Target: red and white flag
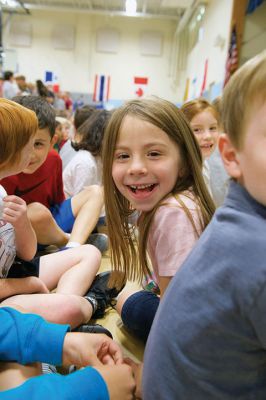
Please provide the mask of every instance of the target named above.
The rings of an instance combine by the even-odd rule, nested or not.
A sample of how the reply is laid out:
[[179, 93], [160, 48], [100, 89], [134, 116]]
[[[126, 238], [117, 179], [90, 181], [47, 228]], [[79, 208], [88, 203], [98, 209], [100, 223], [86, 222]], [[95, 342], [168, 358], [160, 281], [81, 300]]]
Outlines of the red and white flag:
[[135, 94], [139, 97], [142, 97], [145, 93], [148, 83], [148, 78], [146, 77], [134, 77], [135, 90]]

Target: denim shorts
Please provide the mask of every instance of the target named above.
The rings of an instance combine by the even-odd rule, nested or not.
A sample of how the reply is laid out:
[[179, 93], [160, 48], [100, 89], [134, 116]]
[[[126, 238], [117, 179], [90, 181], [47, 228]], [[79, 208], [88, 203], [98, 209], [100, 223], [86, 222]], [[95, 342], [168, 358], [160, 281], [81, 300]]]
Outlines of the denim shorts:
[[58, 225], [64, 232], [69, 233], [71, 232], [75, 221], [75, 218], [73, 214], [71, 203], [71, 198], [68, 198], [60, 204], [51, 207], [50, 210], [55, 220]]
[[125, 302], [122, 308], [121, 317], [123, 323], [127, 330], [135, 336], [140, 339], [144, 342], [146, 342], [160, 301], [159, 297], [155, 294], [146, 290], [142, 290], [130, 296]]

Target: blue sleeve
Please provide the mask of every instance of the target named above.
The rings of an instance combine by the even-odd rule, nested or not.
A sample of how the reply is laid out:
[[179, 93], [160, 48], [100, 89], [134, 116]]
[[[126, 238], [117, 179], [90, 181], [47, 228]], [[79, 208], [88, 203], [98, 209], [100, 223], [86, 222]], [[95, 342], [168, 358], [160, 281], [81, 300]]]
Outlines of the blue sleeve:
[[94, 369], [90, 367], [87, 367], [83, 369], [66, 376], [64, 376], [57, 374], [49, 374], [29, 379], [22, 385], [14, 389], [8, 391], [2, 392], [0, 396], [1, 400], [15, 400], [20, 399], [43, 400], [55, 400], [59, 399], [64, 400], [82, 400], [86, 399], [91, 400], [110, 400], [105, 382], [99, 373]]
[[67, 325], [61, 325], [49, 323], [39, 316], [32, 314], [23, 314], [11, 308], [0, 308], [0, 361], [13, 361], [22, 364], [32, 363], [37, 361], [49, 363], [55, 365], [60, 365], [62, 362], [62, 352], [65, 335], [69, 328]]

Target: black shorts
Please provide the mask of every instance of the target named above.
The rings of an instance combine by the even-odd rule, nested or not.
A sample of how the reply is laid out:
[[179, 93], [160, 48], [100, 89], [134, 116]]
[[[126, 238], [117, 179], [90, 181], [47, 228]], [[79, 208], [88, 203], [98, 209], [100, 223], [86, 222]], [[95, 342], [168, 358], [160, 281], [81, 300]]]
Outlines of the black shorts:
[[36, 257], [30, 261], [26, 261], [19, 259], [21, 258], [16, 257], [13, 264], [9, 270], [7, 277], [8, 278], [23, 278], [32, 276], [39, 277], [39, 269], [40, 257]]

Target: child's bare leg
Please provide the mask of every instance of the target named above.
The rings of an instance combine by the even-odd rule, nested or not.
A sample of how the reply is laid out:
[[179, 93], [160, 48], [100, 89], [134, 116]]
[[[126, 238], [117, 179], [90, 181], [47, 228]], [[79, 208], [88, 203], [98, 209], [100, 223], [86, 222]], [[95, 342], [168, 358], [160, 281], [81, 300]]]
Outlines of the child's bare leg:
[[30, 364], [25, 366], [15, 363], [10, 363], [0, 362], [0, 391], [11, 389], [20, 385], [28, 379], [32, 377], [37, 376], [42, 374], [41, 364], [37, 363]]
[[70, 236], [69, 241], [84, 244], [91, 233], [95, 227], [99, 218], [103, 205], [103, 191], [102, 187], [95, 185], [91, 185], [75, 196], [71, 197], [71, 204], [74, 216], [75, 216], [75, 222]]
[[30, 220], [37, 237], [38, 244], [48, 245], [52, 244], [61, 247], [67, 243], [69, 239], [69, 235], [67, 234], [58, 226], [49, 209], [40, 203], [32, 203], [28, 205], [28, 216]]
[[89, 245], [83, 245], [77, 248], [73, 248], [60, 252], [42, 256], [40, 260], [40, 272], [39, 277], [46, 285], [51, 290], [55, 288], [57, 293], [66, 294], [73, 294], [82, 296], [87, 292], [99, 269], [101, 260], [101, 255], [99, 251], [96, 247]]
[[40, 315], [45, 319], [50, 322], [61, 324], [70, 324], [72, 329], [89, 321], [91, 318], [93, 310], [91, 304], [84, 297], [73, 295], [66, 295], [54, 293], [49, 294], [41, 294], [19, 295], [14, 296], [7, 299], [1, 303], [2, 306], [11, 307], [21, 306], [29, 313], [34, 313]]

